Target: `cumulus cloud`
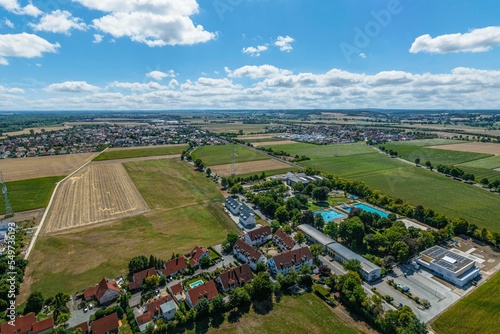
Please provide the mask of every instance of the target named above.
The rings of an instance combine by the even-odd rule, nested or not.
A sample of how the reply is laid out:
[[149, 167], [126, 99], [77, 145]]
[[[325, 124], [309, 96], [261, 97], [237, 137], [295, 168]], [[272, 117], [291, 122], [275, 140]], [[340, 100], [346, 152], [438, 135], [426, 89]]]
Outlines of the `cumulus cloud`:
[[175, 71], [171, 70], [167, 73], [161, 71], [155, 70], [146, 74], [147, 76], [148, 77], [154, 80], [159, 81], [163, 80], [165, 78], [169, 77], [173, 78], [177, 75], [175, 75]]
[[121, 88], [130, 90], [135, 91], [143, 91], [158, 90], [162, 90], [167, 89], [167, 87], [159, 84], [160, 83], [155, 82], [143, 83], [133, 82], [135, 83], [125, 82], [118, 82], [114, 81], [110, 86], [111, 87]]
[[57, 83], [49, 85], [45, 90], [49, 92], [53, 92], [74, 93], [94, 93], [99, 91], [99, 87], [91, 85], [84, 81], [68, 81], [61, 83]]
[[110, 13], [93, 21], [93, 25], [101, 31], [109, 34], [116, 38], [127, 37], [136, 42], [143, 43], [151, 47], [159, 47], [167, 45], [190, 45], [207, 42], [216, 38], [216, 34], [205, 30], [202, 25], [195, 25], [190, 16], [198, 13], [199, 7], [196, 0], [150, 0], [132, 1], [110, 0], [106, 1], [98, 0], [75, 0], [88, 8]]
[[293, 48], [291, 45], [291, 43], [295, 41], [293, 38], [287, 35], [288, 36], [278, 36], [277, 39], [274, 44], [275, 46], [279, 47], [282, 52], [289, 52], [293, 50]]
[[255, 47], [249, 46], [251, 47], [244, 48], [242, 49], [242, 53], [246, 54], [250, 54], [252, 56], [256, 56], [256, 57], [260, 56], [260, 53], [265, 51], [269, 49], [268, 48], [266, 45], [262, 45]]
[[253, 66], [247, 65], [242, 67], [241, 67], [232, 71], [229, 68], [225, 67], [225, 71], [228, 77], [240, 78], [241, 77], [248, 77], [254, 79], [259, 78], [263, 78], [278, 75], [289, 75], [293, 73], [288, 70], [278, 68], [272, 65], [267, 65]]
[[366, 58], [367, 57], [365, 53], [361, 53], [360, 52], [359, 57], [364, 58]]
[[461, 33], [440, 35], [434, 38], [428, 34], [417, 37], [410, 48], [410, 53], [418, 53], [422, 52], [442, 54], [452, 52], [483, 52], [488, 51], [495, 46], [500, 45], [500, 26], [492, 26], [484, 28], [471, 30], [470, 32], [462, 34]]
[[13, 88], [5, 87], [0, 85], [0, 93], [4, 93], [19, 94], [23, 94], [26, 92], [22, 89], [18, 88]]
[[48, 14], [42, 16], [38, 24], [30, 23], [30, 26], [36, 31], [46, 31], [54, 33], [62, 33], [70, 36], [70, 30], [74, 29], [83, 31], [87, 29], [87, 25], [84, 23], [82, 19], [76, 17], [72, 17], [71, 13], [67, 11], [56, 10]]
[[3, 7], [8, 11], [15, 14], [22, 15], [26, 15], [36, 17], [42, 14], [42, 11], [41, 11], [36, 7], [30, 3], [24, 7], [21, 7], [21, 6], [17, 0], [0, 0], [0, 7]]
[[14, 24], [8, 19], [5, 19], [4, 22], [6, 26], [10, 28], [14, 28]]
[[94, 38], [93, 43], [98, 44], [102, 42], [104, 37], [105, 36], [98, 34], [94, 34], [93, 36]]
[[53, 44], [42, 38], [33, 34], [21, 33], [19, 34], [6, 34], [0, 35], [0, 64], [7, 65], [8, 63], [5, 57], [18, 57], [27, 58], [42, 57], [43, 53], [56, 53], [60, 47], [60, 43]]

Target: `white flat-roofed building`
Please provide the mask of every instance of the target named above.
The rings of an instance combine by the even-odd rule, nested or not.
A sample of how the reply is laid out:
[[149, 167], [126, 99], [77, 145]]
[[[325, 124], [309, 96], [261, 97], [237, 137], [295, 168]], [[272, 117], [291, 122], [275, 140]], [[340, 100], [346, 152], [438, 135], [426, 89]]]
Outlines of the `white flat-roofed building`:
[[476, 267], [476, 263], [475, 261], [460, 254], [452, 249], [447, 249], [436, 245], [420, 253], [420, 257], [417, 259], [417, 263], [433, 272], [437, 276], [454, 284], [460, 287], [464, 286], [480, 274], [480, 269]]
[[327, 251], [327, 245], [336, 241], [329, 237], [324, 234], [312, 226], [307, 224], [304, 224], [297, 226], [297, 229], [303, 232], [306, 238], [309, 242], [318, 244], [322, 245], [325, 251]]

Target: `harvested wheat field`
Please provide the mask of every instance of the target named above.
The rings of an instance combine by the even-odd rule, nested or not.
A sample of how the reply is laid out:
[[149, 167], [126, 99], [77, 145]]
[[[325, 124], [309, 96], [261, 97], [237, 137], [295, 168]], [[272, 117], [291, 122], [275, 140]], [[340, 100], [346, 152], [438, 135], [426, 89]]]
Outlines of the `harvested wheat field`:
[[277, 145], [296, 144], [297, 142], [289, 140], [282, 140], [278, 141], [260, 142], [253, 143], [253, 146], [256, 147], [268, 146]]
[[[289, 168], [294, 168], [289, 165], [275, 160], [270, 159], [268, 160], [263, 160], [238, 163], [235, 164], [236, 174], [239, 175], [274, 170]], [[222, 177], [231, 176], [232, 164], [226, 164], [224, 165], [210, 166], [212, 172]]]
[[253, 140], [266, 139], [270, 139], [275, 137], [281, 134], [282, 133], [267, 133], [269, 134], [250, 135], [240, 135], [236, 138], [238, 139], [243, 140]]
[[83, 153], [81, 154], [72, 154], [52, 156], [36, 157], [25, 158], [5, 159], [0, 159], [0, 169], [6, 181], [13, 181], [37, 178], [53, 176], [57, 176], [68, 175], [86, 162], [94, 158], [98, 153]]
[[90, 164], [60, 184], [54, 198], [45, 222], [44, 233], [52, 233], [67, 229], [96, 223], [112, 219], [122, 218], [139, 214], [149, 210], [148, 206], [133, 183], [122, 164]]
[[489, 143], [473, 142], [468, 142], [466, 143], [453, 144], [445, 145], [431, 146], [427, 148], [431, 148], [455, 151], [468, 152], [480, 153], [500, 155], [500, 144]]

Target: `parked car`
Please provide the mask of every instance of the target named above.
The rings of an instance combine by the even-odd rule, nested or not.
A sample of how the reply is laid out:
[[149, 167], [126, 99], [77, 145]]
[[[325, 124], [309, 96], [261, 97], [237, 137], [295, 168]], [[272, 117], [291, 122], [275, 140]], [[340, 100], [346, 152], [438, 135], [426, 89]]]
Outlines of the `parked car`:
[[88, 308], [86, 305], [83, 309], [84, 313], [87, 313], [88, 312]]

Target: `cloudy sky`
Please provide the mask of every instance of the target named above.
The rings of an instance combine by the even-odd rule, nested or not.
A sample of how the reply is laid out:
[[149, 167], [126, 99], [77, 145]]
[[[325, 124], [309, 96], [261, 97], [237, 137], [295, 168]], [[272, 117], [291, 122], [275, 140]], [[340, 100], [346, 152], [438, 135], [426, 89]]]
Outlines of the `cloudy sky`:
[[493, 0], [169, 0], [0, 0], [0, 110], [64, 110], [143, 109], [277, 109], [300, 108], [428, 108], [467, 109], [500, 108], [500, 1]]

